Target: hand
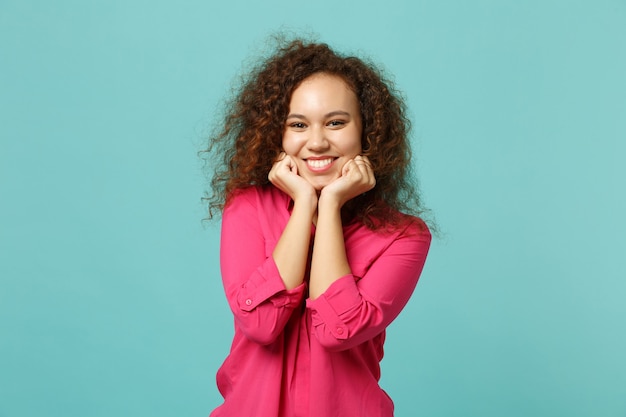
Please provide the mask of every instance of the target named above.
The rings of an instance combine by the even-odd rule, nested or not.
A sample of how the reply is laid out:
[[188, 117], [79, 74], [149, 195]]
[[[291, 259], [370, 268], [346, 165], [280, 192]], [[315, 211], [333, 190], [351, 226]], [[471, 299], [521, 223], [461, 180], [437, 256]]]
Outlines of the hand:
[[374, 173], [369, 160], [366, 156], [359, 155], [350, 160], [343, 166], [341, 176], [322, 189], [320, 199], [332, 199], [341, 207], [348, 201], [353, 198], [374, 188], [376, 181]]
[[287, 194], [294, 200], [294, 204], [302, 200], [309, 199], [315, 208], [317, 205], [317, 194], [313, 186], [305, 179], [298, 175], [297, 165], [290, 156], [282, 151], [277, 160], [273, 165], [268, 175], [268, 178], [272, 184]]

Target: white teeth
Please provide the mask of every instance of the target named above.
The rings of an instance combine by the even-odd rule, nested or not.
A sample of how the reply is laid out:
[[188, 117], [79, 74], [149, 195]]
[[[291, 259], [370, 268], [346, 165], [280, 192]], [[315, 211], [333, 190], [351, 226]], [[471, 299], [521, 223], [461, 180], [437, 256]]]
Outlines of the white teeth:
[[333, 158], [327, 158], [329, 159], [317, 160], [307, 160], [307, 163], [310, 167], [315, 168], [321, 168], [326, 166], [332, 163], [333, 162]]

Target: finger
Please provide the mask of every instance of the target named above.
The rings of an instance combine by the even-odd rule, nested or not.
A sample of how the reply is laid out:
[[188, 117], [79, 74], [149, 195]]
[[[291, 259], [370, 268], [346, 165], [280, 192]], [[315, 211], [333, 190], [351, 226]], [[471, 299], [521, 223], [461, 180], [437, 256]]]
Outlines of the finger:
[[282, 175], [281, 173], [285, 171], [289, 172], [291, 168], [288, 164], [289, 164], [289, 157], [283, 152], [281, 152], [278, 157], [278, 158], [274, 163], [268, 175], [269, 180], [274, 183], [280, 179], [278, 178]]
[[292, 173], [297, 174], [298, 174], [298, 169], [297, 165], [293, 159], [293, 158], [289, 156], [285, 157], [288, 159], [287, 164], [287, 165]]
[[373, 171], [369, 162], [369, 161], [356, 157], [358, 158], [355, 158], [354, 162], [358, 170], [364, 178], [368, 179], [373, 176]]
[[354, 160], [352, 159], [350, 159], [343, 165], [342, 170], [342, 176], [346, 176], [350, 171], [356, 167], [356, 164]]
[[295, 165], [295, 162], [294, 162], [292, 157], [291, 156], [284, 153], [281, 153], [282, 157], [281, 157], [280, 161], [279, 161], [282, 167], [286, 168], [286, 170], [292, 171]]
[[358, 165], [359, 167], [366, 166], [371, 166], [370, 162], [365, 157], [358, 155], [353, 160], [357, 166]]
[[355, 161], [361, 170], [363, 176], [364, 182], [370, 185], [371, 187], [370, 189], [374, 187], [376, 183], [376, 180], [371, 162], [368, 157], [363, 155], [359, 155], [359, 156], [355, 158]]
[[366, 166], [371, 169], [372, 167], [371, 161], [367, 157], [362, 155], [359, 155], [354, 159], [357, 164], [363, 166], [363, 165]]

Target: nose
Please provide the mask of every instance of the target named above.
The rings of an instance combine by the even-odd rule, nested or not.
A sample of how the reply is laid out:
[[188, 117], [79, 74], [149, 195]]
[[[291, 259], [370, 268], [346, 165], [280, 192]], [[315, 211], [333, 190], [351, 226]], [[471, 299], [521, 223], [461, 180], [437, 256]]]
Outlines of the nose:
[[307, 142], [307, 147], [310, 151], [317, 152], [323, 151], [327, 149], [329, 145], [326, 135], [322, 127], [312, 127], [309, 132], [309, 136]]

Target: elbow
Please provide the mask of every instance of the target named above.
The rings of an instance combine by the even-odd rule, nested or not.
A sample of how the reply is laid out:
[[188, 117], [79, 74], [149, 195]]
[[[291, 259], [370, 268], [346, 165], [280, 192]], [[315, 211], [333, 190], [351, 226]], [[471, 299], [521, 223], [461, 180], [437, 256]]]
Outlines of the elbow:
[[279, 333], [252, 332], [244, 330], [242, 330], [243, 333], [249, 341], [259, 345], [266, 346], [271, 344], [275, 342], [278, 337]]
[[273, 333], [265, 332], [243, 332], [249, 340], [255, 343], [260, 345], [265, 346], [269, 345], [275, 342], [280, 334], [279, 332], [271, 332]]
[[265, 346], [271, 344], [276, 341], [279, 336], [282, 332], [282, 328], [275, 326], [271, 326], [263, 325], [255, 320], [252, 321], [248, 320], [238, 320], [238, 327], [248, 340], [257, 344]]
[[333, 333], [323, 329], [317, 329], [315, 336], [318, 342], [326, 351], [333, 352], [338, 352], [350, 349], [359, 344], [360, 342], [357, 337], [351, 336], [347, 334], [347, 329], [336, 328]]
[[376, 320], [370, 317], [370, 320], [360, 320], [358, 324], [353, 322], [351, 324], [336, 322], [334, 326], [323, 324], [317, 326], [314, 331], [315, 338], [324, 349], [331, 352], [338, 352], [350, 349], [374, 339], [385, 332], [386, 322], [382, 320], [382, 316], [378, 316]]
[[332, 338], [318, 338], [319, 343], [326, 351], [333, 352], [338, 352], [349, 349], [354, 346], [349, 340], [339, 340]]

